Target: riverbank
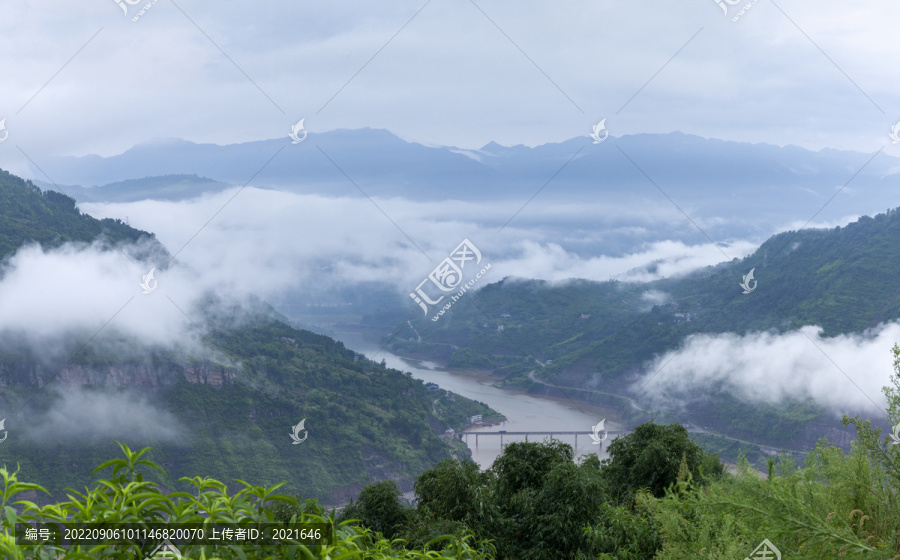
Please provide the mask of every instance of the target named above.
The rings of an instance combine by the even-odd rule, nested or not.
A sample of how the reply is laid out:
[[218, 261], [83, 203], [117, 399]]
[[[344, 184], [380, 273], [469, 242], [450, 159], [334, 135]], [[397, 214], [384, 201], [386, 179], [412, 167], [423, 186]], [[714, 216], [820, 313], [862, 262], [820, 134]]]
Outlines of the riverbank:
[[584, 403], [584, 407], [593, 407], [602, 412], [615, 411], [614, 417], [628, 430], [652, 419], [650, 413], [640, 406], [632, 399], [626, 396], [610, 392], [592, 389], [561, 386], [542, 380], [535, 375], [535, 369], [529, 372], [527, 381], [521, 380], [515, 383], [506, 383], [502, 377], [489, 369], [464, 369], [452, 368], [447, 361], [435, 358], [427, 359], [420, 356], [393, 351], [393, 355], [410, 362], [428, 364], [432, 367], [442, 369], [452, 374], [469, 377], [481, 383], [486, 383], [508, 392], [534, 396], [539, 395], [558, 400]]
[[[548, 395], [516, 388], [497, 387], [498, 378], [489, 370], [453, 370], [445, 368], [439, 362], [401, 356], [382, 348], [377, 332], [343, 332], [335, 333], [346, 347], [362, 353], [374, 361], [384, 360], [389, 367], [410, 372], [413, 377], [468, 398], [481, 402], [504, 416], [507, 420], [495, 425], [473, 424], [465, 429], [470, 432], [506, 430], [510, 432], [580, 432], [586, 436], [600, 420], [605, 419], [608, 431], [627, 432], [626, 423], [618, 410], [573, 398], [568, 395]], [[468, 448], [474, 461], [483, 469], [489, 468], [500, 452], [500, 437], [479, 438], [477, 445], [470, 436]], [[597, 446], [592, 446], [588, 437], [578, 438], [577, 445], [574, 436], [554, 437], [573, 446], [576, 456], [598, 454]], [[525, 436], [504, 437], [504, 444], [525, 440]], [[599, 453], [601, 459], [607, 457], [605, 446]]]
[[[534, 397], [543, 397], [572, 404], [584, 410], [594, 406], [603, 417], [615, 418], [622, 430], [627, 431], [642, 423], [653, 421], [660, 423], [683, 423], [682, 419], [674, 416], [669, 411], [647, 410], [628, 397], [607, 391], [560, 385], [540, 379], [538, 368], [529, 372], [527, 376], [507, 384], [490, 370], [448, 370], [456, 375], [471, 376], [506, 392]], [[714, 430], [684, 423], [691, 439], [706, 450], [716, 454], [726, 463], [733, 464], [742, 453], [757, 469], [763, 468], [769, 459], [782, 454], [792, 456], [802, 464], [809, 452], [750, 441]], [[404, 360], [429, 364], [433, 367], [441, 367], [445, 362], [437, 359], [423, 360], [419, 357], [399, 354], [394, 354]]]

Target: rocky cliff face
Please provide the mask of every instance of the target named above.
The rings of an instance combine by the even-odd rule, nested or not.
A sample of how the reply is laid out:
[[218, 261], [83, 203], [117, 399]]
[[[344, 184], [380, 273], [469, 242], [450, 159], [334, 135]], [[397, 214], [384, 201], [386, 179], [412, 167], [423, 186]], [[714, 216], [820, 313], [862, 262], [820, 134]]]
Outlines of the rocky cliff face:
[[154, 389], [177, 383], [181, 377], [191, 383], [211, 385], [218, 388], [233, 382], [238, 373], [237, 369], [211, 363], [206, 363], [183, 365], [165, 365], [125, 364], [100, 367], [94, 366], [68, 365], [60, 369], [46, 367], [39, 364], [0, 363], [0, 387], [21, 386], [32, 386], [41, 387], [52, 380], [67, 385], [86, 385], [116, 387], [135, 387]]

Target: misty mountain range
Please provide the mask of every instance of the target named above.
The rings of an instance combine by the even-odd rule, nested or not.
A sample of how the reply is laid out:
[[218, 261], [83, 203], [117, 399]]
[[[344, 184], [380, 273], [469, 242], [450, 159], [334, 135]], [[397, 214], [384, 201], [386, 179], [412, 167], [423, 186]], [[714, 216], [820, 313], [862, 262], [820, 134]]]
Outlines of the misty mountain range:
[[195, 175], [164, 175], [158, 176], [124, 180], [101, 186], [87, 188], [75, 185], [56, 185], [46, 182], [36, 181], [42, 188], [60, 191], [80, 202], [132, 202], [146, 200], [179, 201], [198, 197], [205, 193], [222, 191], [233, 186], [228, 183], [213, 180]]
[[[606, 201], [613, 203], [674, 205], [721, 237], [768, 236], [785, 223], [834, 220], [851, 215], [873, 214], [894, 205], [893, 191], [900, 171], [900, 159], [886, 155], [826, 149], [821, 151], [710, 139], [680, 133], [627, 135], [594, 145], [588, 136], [533, 147], [521, 146], [504, 147], [492, 142], [475, 151], [446, 146], [432, 147], [405, 141], [387, 130], [365, 129], [310, 133], [304, 142], [295, 146], [286, 138], [220, 146], [173, 139], [142, 143], [116, 156], [53, 157], [41, 163], [50, 179], [80, 201], [110, 201], [137, 200], [138, 193], [126, 196], [117, 193], [135, 186], [126, 182], [147, 177], [198, 175], [202, 178], [171, 177], [168, 182], [155, 178], [153, 188], [140, 189], [139, 197], [173, 200], [238, 184], [333, 196], [361, 196], [357, 187], [371, 197], [400, 197], [412, 200], [464, 200], [472, 202], [505, 199], [523, 202], [540, 191], [539, 201], [571, 202]], [[815, 214], [840, 190], [842, 202]], [[37, 184], [46, 187], [45, 176], [34, 169]]]

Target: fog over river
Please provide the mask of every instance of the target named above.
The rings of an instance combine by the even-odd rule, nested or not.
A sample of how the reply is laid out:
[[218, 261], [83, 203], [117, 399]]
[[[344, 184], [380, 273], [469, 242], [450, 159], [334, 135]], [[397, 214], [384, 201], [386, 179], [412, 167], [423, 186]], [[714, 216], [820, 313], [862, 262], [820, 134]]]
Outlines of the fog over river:
[[[432, 362], [399, 357], [385, 350], [379, 352], [380, 344], [375, 336], [357, 333], [338, 332], [334, 335], [348, 348], [363, 354], [368, 358], [378, 362], [384, 359], [388, 367], [410, 372], [415, 378], [434, 383], [454, 393], [483, 403], [505, 416], [507, 421], [498, 425], [475, 428], [468, 431], [495, 432], [499, 430], [516, 431], [580, 431], [577, 442], [576, 455], [597, 453], [597, 447], [587, 434], [599, 420], [606, 418], [605, 429], [613, 431], [621, 430], [623, 426], [617, 411], [590, 405], [582, 401], [528, 394], [521, 391], [496, 388], [492, 383], [497, 381], [482, 374], [449, 371]], [[482, 469], [488, 468], [500, 453], [500, 438], [496, 436], [480, 437], [476, 448], [475, 437], [470, 435], [467, 440], [472, 456]], [[553, 436], [575, 447], [574, 435]], [[512, 441], [524, 441], [524, 436], [506, 436], [502, 437], [504, 445]], [[603, 444], [600, 458], [607, 458], [606, 447], [612, 437]], [[529, 441], [540, 440], [549, 436], [540, 436], [536, 438], [529, 437]]]

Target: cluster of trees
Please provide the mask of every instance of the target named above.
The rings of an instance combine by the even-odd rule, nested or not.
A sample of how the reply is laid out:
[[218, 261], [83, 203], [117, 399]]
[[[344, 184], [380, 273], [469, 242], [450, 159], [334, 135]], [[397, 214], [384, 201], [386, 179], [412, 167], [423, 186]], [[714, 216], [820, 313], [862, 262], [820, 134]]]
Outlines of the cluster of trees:
[[[481, 472], [471, 464], [446, 461], [420, 476], [416, 484], [417, 508], [403, 507], [391, 482], [371, 484], [341, 515], [410, 549], [441, 548], [429, 540], [446, 533], [457, 539], [473, 537], [472, 547], [498, 559], [692, 560], [697, 558], [721, 560], [748, 557], [766, 539], [787, 558], [809, 560], [857, 555], [880, 560], [896, 559], [900, 552], [900, 454], [866, 421], [846, 419], [858, 429], [858, 441], [849, 454], [822, 441], [800, 469], [790, 458], [770, 463], [768, 474], [759, 473], [743, 460], [734, 475], [725, 473], [719, 460], [696, 447], [678, 425], [645, 424], [610, 445], [611, 458], [601, 464], [595, 457], [575, 465], [568, 445], [557, 443], [511, 443], [489, 471]], [[892, 412], [900, 412], [896, 392]]]
[[267, 545], [251, 539], [243, 543], [185, 544], [173, 538], [182, 558], [210, 560], [272, 560], [349, 559], [366, 560], [444, 558], [450, 557], [471, 560], [489, 560], [489, 556], [470, 546], [471, 537], [442, 539], [442, 553], [406, 550], [371, 530], [336, 520], [333, 511], [329, 514], [313, 499], [302, 503], [278, 492], [281, 484], [265, 487], [244, 483], [241, 490], [232, 493], [221, 481], [206, 477], [183, 478], [179, 480], [190, 489], [186, 492], [165, 493], [156, 483], [144, 478], [149, 471], [165, 475], [164, 469], [144, 456], [150, 448], [135, 452], [125, 445], [120, 445], [125, 457], [111, 460], [100, 465], [94, 472], [112, 470], [111, 474], [83, 493], [71, 491], [69, 500], [41, 507], [22, 496], [28, 493], [46, 491], [38, 485], [21, 481], [17, 472], [1, 467], [2, 489], [0, 496], [0, 557], [11, 560], [101, 560], [130, 560], [149, 557], [160, 543], [160, 538], [154, 540], [67, 546], [41, 542], [35, 545], [17, 544], [16, 532], [17, 524], [55, 523], [72, 524], [124, 524], [141, 527], [165, 525], [175, 528], [181, 524], [231, 526], [264, 528], [279, 524], [319, 528], [318, 535], [305, 539], [298, 535], [278, 545]]
[[402, 539], [409, 548], [420, 548], [439, 535], [449, 533], [460, 539], [474, 534], [476, 547], [501, 559], [510, 558], [525, 560], [592, 558], [652, 558], [662, 544], [655, 523], [639, 505], [642, 499], [661, 498], [680, 480], [691, 480], [703, 485], [723, 475], [723, 464], [691, 442], [683, 426], [648, 423], [613, 441], [608, 449], [611, 457], [603, 466], [595, 455], [574, 463], [572, 446], [558, 441], [510, 443], [488, 471], [481, 472], [474, 463], [445, 460], [420, 476], [415, 483], [416, 507], [405, 507], [399, 499], [399, 491], [390, 480], [366, 486], [357, 501], [341, 511], [341, 519], [353, 520], [392, 539]]

